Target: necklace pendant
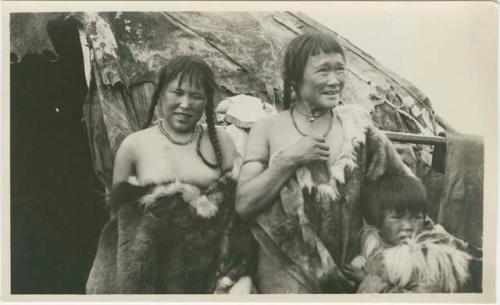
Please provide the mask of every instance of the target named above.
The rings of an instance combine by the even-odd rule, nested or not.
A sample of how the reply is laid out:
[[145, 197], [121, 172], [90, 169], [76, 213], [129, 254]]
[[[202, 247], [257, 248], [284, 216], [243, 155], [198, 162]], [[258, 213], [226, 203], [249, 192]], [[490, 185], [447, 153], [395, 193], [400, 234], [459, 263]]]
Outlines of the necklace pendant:
[[310, 117], [309, 119], [309, 123], [314, 123], [315, 119], [317, 118], [314, 117]]

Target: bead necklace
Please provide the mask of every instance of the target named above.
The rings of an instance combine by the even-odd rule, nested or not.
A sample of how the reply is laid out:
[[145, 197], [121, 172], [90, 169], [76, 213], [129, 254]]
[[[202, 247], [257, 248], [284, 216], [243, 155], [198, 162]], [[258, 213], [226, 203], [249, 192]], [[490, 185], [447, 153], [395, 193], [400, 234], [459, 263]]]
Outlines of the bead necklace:
[[[301, 131], [297, 124], [297, 123], [293, 114], [295, 107], [292, 106], [290, 110], [290, 114], [292, 122], [294, 127], [302, 136], [306, 137], [309, 136], [302, 131]], [[334, 115], [332, 110], [330, 110], [331, 115], [332, 117], [330, 121], [329, 125], [326, 131], [323, 135], [323, 138], [327, 136], [331, 129], [333, 125], [333, 117]]]
[[179, 141], [172, 137], [163, 126], [163, 120], [159, 120], [158, 126], [160, 131], [167, 139], [167, 140], [176, 145], [187, 145], [191, 143], [195, 140], [199, 130], [199, 125], [197, 124], [194, 129], [190, 138], [186, 141]]
[[325, 112], [319, 115], [313, 116], [315, 115], [310, 115], [300, 112], [298, 108], [294, 106], [294, 107], [297, 112], [298, 113], [304, 117], [310, 122], [308, 123], [314, 123], [316, 119], [321, 117], [324, 116], [324, 115], [329, 112]]

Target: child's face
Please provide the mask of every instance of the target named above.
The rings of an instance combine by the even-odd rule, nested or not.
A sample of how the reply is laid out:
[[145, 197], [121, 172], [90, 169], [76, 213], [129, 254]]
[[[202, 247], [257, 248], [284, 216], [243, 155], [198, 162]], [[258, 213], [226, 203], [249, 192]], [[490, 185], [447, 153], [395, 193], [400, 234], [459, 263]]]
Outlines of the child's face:
[[407, 211], [402, 214], [394, 210], [384, 210], [383, 215], [382, 223], [380, 229], [380, 233], [385, 242], [391, 245], [398, 245], [402, 244], [409, 238], [414, 234], [417, 234], [422, 231], [424, 224], [424, 217], [423, 213], [411, 213]]

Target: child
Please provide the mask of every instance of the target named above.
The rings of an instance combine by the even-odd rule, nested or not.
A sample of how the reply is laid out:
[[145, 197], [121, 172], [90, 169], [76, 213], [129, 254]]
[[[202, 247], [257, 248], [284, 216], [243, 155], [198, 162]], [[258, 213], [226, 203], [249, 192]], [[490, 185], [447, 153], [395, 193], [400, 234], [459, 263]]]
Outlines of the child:
[[358, 293], [447, 292], [461, 292], [469, 275], [469, 261], [471, 257], [462, 250], [467, 247], [465, 243], [451, 236], [439, 225], [434, 225], [426, 215], [426, 209], [427, 201], [425, 189], [421, 182], [413, 177], [398, 175], [385, 175], [367, 186], [363, 195], [367, 206], [364, 217], [367, 223], [363, 228], [361, 234], [361, 246], [362, 254], [355, 258], [345, 270], [346, 274], [352, 279], [360, 282]]

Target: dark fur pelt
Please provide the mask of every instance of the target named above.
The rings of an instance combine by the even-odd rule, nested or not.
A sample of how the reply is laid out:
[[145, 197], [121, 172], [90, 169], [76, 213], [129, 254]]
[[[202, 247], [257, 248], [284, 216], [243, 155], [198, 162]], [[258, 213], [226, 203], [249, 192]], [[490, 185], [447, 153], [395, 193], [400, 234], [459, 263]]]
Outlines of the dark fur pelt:
[[256, 246], [245, 223], [236, 217], [234, 210], [234, 180], [223, 178], [215, 185], [203, 191], [191, 185], [175, 182], [163, 185], [152, 184], [141, 186], [125, 182], [118, 185], [111, 191], [108, 202], [113, 216], [102, 231], [95, 260], [86, 287], [88, 294], [163, 293], [187, 294], [192, 293], [213, 293], [219, 280], [223, 277], [229, 277], [233, 282], [252, 273], [256, 262]]

